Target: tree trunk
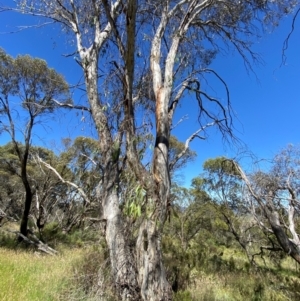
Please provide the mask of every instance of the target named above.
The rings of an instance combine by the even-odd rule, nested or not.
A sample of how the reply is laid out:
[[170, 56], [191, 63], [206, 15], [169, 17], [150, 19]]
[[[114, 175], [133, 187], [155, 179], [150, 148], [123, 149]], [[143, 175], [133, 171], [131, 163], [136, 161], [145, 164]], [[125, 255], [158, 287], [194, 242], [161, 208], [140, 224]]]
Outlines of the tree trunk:
[[279, 215], [277, 211], [272, 212], [266, 208], [265, 210], [266, 214], [271, 226], [271, 228], [278, 242], [286, 254], [287, 254], [293, 258], [296, 262], [300, 263], [300, 252], [299, 247], [292, 242], [284, 230], [282, 225], [281, 224], [279, 219]]
[[168, 100], [162, 87], [157, 94], [156, 105], [156, 140], [153, 159], [153, 191], [148, 204], [149, 216], [145, 219], [140, 228], [137, 243], [137, 260], [139, 276], [139, 282], [141, 289], [141, 293], [143, 300], [151, 301], [172, 300], [172, 292], [171, 287], [167, 280], [162, 258], [162, 248], [161, 243], [164, 224], [168, 213], [168, 209], [171, 183], [170, 179], [168, 157], [169, 149], [170, 129], [167, 106]]
[[158, 226], [159, 223], [154, 220], [145, 220], [142, 224], [139, 230], [139, 234], [137, 242], [137, 263], [139, 276], [138, 281], [140, 286], [142, 299], [146, 301], [165, 301], [172, 300], [172, 290], [166, 278], [166, 275], [162, 260], [162, 251], [161, 242], [162, 234]]
[[25, 236], [27, 236], [28, 220], [29, 215], [31, 207], [32, 199], [32, 194], [31, 189], [27, 180], [26, 181], [24, 184], [25, 190], [26, 191], [25, 196], [25, 205], [23, 213], [21, 220], [20, 229], [20, 233]]
[[23, 160], [21, 157], [21, 153], [16, 145], [21, 164], [21, 176], [22, 180], [25, 190], [25, 204], [23, 213], [20, 226], [20, 233], [24, 235], [25, 236], [27, 236], [28, 224], [28, 219], [31, 207], [31, 206], [33, 195], [27, 176], [27, 162], [29, 151], [29, 142], [33, 121], [32, 119], [30, 130], [29, 128], [29, 133], [26, 140], [25, 150]]
[[116, 292], [118, 293], [122, 301], [140, 300], [140, 295], [137, 280], [137, 273], [133, 255], [130, 251], [126, 234], [126, 230], [124, 226], [124, 222], [119, 207], [119, 201], [117, 193], [112, 188], [103, 202], [103, 216], [106, 221], [106, 229], [105, 234], [110, 256], [111, 270]]
[[122, 301], [136, 301], [140, 300], [140, 291], [138, 286], [136, 266], [134, 262], [134, 256], [130, 251], [129, 244], [126, 233], [127, 233], [121, 210], [118, 205], [120, 204], [117, 190], [119, 185], [118, 154], [116, 157], [116, 150], [111, 146], [120, 141], [113, 141], [105, 112], [98, 97], [98, 74], [97, 70], [98, 66], [98, 57], [97, 50], [92, 48], [87, 54], [85, 50], [81, 55], [82, 61], [86, 62], [85, 76], [85, 80], [89, 102], [91, 107], [92, 114], [99, 136], [99, 144], [102, 157], [101, 163], [103, 170], [102, 180], [100, 184], [101, 188], [98, 197], [102, 205], [102, 210], [103, 218], [106, 222], [105, 234], [107, 245], [109, 249], [109, 253], [112, 277], [116, 293], [119, 295]]

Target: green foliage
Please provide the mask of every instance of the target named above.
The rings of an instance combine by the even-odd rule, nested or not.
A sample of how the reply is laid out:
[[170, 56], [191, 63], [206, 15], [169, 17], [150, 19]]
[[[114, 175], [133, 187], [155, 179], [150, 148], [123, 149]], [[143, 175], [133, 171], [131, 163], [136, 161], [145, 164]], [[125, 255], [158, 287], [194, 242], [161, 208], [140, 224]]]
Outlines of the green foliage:
[[[250, 217], [241, 219], [226, 203], [218, 202], [211, 199], [205, 187], [207, 183], [206, 178], [201, 177], [194, 179], [191, 189], [182, 188], [175, 186], [172, 191], [173, 209], [177, 212], [166, 225], [163, 241], [164, 259], [168, 278], [175, 292], [175, 300], [212, 301], [218, 300], [222, 301], [227, 300], [237, 301], [248, 300], [256, 301], [261, 300], [267, 301], [276, 300], [298, 300], [297, 284], [293, 283], [295, 268], [289, 267], [285, 270], [270, 257], [266, 257], [265, 261], [257, 260], [258, 265], [256, 269], [252, 267], [241, 247], [228, 227], [223, 215], [225, 213], [231, 220], [235, 228], [239, 229], [248, 228], [247, 223], [251, 221]], [[221, 173], [220, 178], [215, 174], [210, 174], [215, 182], [225, 175]], [[233, 175], [232, 181], [239, 183], [239, 176]], [[294, 271], [286, 277], [282, 277], [287, 270]], [[256, 235], [257, 228], [251, 228], [251, 235]], [[278, 255], [280, 264], [285, 260]], [[257, 248], [256, 244], [252, 242], [253, 248]], [[295, 286], [294, 292], [291, 283]], [[226, 197], [231, 196], [227, 193]]]
[[215, 158], [206, 160], [203, 165], [203, 169], [208, 172], [218, 174], [220, 177], [223, 173], [224, 174], [232, 176], [239, 176], [239, 172], [236, 167], [236, 166], [233, 161], [225, 157], [217, 157]]
[[[27, 224], [33, 197], [38, 189], [38, 185], [33, 188], [31, 182], [38, 180], [30, 175], [33, 171], [32, 166], [27, 163], [30, 158], [31, 140], [34, 126], [41, 122], [41, 116], [48, 113], [52, 113], [57, 106], [57, 101], [66, 102], [70, 101], [69, 94], [69, 88], [63, 77], [54, 70], [48, 67], [46, 62], [40, 59], [32, 58], [28, 55], [22, 56], [18, 56], [14, 59], [0, 49], [0, 114], [1, 118], [0, 129], [0, 134], [3, 130], [11, 137], [13, 152], [10, 153], [16, 155], [17, 160], [11, 165], [11, 157], [6, 156], [5, 163], [6, 170], [15, 175], [18, 175], [21, 179], [24, 187], [25, 197], [24, 208], [21, 219], [21, 225], [20, 230], [23, 235], [27, 235], [28, 224]], [[43, 205], [39, 205], [37, 216], [40, 226], [44, 225], [44, 212]], [[23, 139], [23, 144], [18, 141], [20, 135]], [[11, 198], [7, 195], [5, 202]], [[37, 152], [46, 153], [41, 149]]]
[[142, 208], [144, 204], [146, 195], [146, 192], [142, 186], [138, 184], [132, 191], [130, 195], [128, 195], [128, 196], [123, 209], [124, 214], [135, 219], [141, 216], [142, 212]]
[[15, 248], [19, 247], [18, 243], [16, 239], [16, 236], [11, 233], [6, 232], [2, 231], [0, 231], [0, 247], [4, 247], [8, 249], [17, 249]]
[[80, 248], [88, 245], [92, 245], [97, 242], [99, 242], [101, 235], [98, 231], [94, 229], [90, 229], [84, 230], [80, 228], [79, 229], [75, 229], [69, 233], [64, 232], [61, 226], [56, 221], [51, 223], [47, 224], [43, 230], [43, 238], [47, 243], [55, 248], [59, 247], [61, 245], [67, 246], [72, 248], [75, 247]]
[[[53, 99], [64, 101], [69, 101], [68, 86], [63, 77], [53, 69], [49, 68], [44, 60], [33, 58], [28, 55], [22, 56], [18, 56], [14, 59], [8, 55], [0, 48], [1, 55], [0, 58], [0, 92], [4, 97], [13, 96], [17, 96], [22, 104], [23, 109], [29, 112], [34, 117], [44, 113], [52, 112], [56, 105], [53, 101]], [[0, 107], [4, 110], [3, 113], [7, 114], [9, 109], [2, 100]]]
[[[60, 174], [68, 180], [69, 170], [60, 165], [60, 158], [55, 155], [51, 150], [37, 146], [31, 146], [28, 155], [28, 160], [26, 168], [27, 177], [33, 194], [33, 202], [39, 201], [40, 209], [43, 209], [43, 212], [39, 211], [36, 206], [32, 206], [31, 213], [33, 218], [29, 218], [29, 227], [35, 229], [36, 219], [43, 215], [43, 219], [42, 224], [46, 223], [53, 210], [58, 209], [53, 205], [57, 203], [57, 197], [63, 200], [68, 190], [66, 185], [58, 180], [54, 173], [41, 164], [36, 159], [36, 155], [40, 158], [57, 169]], [[3, 184], [0, 188], [1, 209], [11, 218], [19, 220], [23, 212], [24, 193], [25, 193], [21, 177], [21, 163], [16, 153], [16, 149], [13, 143], [11, 142], [0, 147], [0, 179]], [[18, 142], [18, 148], [22, 157], [25, 148], [26, 147]]]
[[216, 224], [220, 219], [218, 211], [216, 207], [211, 201], [207, 194], [203, 190], [195, 192], [195, 188], [189, 189], [178, 187], [173, 187], [172, 193], [173, 203], [173, 212], [175, 212], [169, 223], [166, 224], [165, 232], [165, 236], [163, 240], [164, 257], [168, 278], [172, 285], [175, 291], [184, 290], [195, 281], [195, 271], [203, 269], [203, 266], [208, 266], [211, 252], [210, 248], [214, 248], [218, 250], [217, 242], [218, 238]]
[[178, 140], [175, 136], [171, 136], [170, 138], [169, 145], [169, 162], [170, 162], [172, 166], [171, 171], [172, 176], [174, 176], [174, 173], [178, 172], [189, 163], [195, 160], [196, 156], [197, 156], [196, 152], [193, 151], [189, 149], [186, 151], [185, 155], [181, 157], [176, 160], [180, 153], [185, 150], [185, 143], [182, 142]]
[[63, 168], [68, 169], [68, 175], [67, 179], [77, 184], [78, 186], [83, 187], [85, 192], [89, 197], [91, 201], [94, 199], [96, 186], [98, 185], [101, 178], [102, 171], [100, 167], [101, 165], [101, 154], [99, 148], [99, 142], [96, 140], [89, 137], [78, 137], [72, 142], [71, 140], [67, 141], [65, 140], [66, 145], [66, 149], [60, 156], [60, 164]]
[[[203, 263], [195, 277], [195, 282], [191, 284], [183, 291], [178, 292], [178, 298], [187, 296], [187, 300], [198, 301], [212, 301], [219, 300], [242, 301], [246, 300], [257, 301], [269, 301], [298, 300], [300, 295], [299, 288], [299, 280], [297, 274], [294, 269], [294, 275], [284, 276], [281, 270], [261, 269], [257, 270], [247, 271], [240, 268], [241, 265], [235, 256], [225, 260], [228, 254], [224, 254], [222, 260], [228, 264], [223, 264], [221, 269], [211, 269], [210, 263]], [[216, 260], [216, 255], [210, 259]], [[177, 294], [175, 294], [175, 300], [177, 300]], [[247, 260], [244, 256], [243, 261]]]
[[174, 297], [174, 301], [193, 301], [191, 294], [189, 291], [180, 291], [176, 293]]
[[236, 167], [233, 161], [228, 159], [224, 157], [216, 157], [218, 158], [206, 160], [203, 165], [204, 172], [202, 180], [202, 188], [212, 195], [214, 200], [218, 203], [226, 205], [227, 208], [236, 209], [241, 203], [241, 189], [242, 185], [239, 172]]

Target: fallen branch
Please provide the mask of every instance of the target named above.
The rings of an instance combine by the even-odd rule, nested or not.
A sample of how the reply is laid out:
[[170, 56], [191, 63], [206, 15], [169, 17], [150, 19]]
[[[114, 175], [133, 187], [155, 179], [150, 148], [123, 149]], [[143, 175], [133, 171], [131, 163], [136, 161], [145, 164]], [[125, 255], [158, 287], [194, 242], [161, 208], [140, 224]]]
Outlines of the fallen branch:
[[40, 240], [31, 232], [30, 234], [30, 238], [28, 237], [27, 237], [18, 231], [15, 231], [6, 229], [5, 231], [16, 234], [17, 237], [23, 239], [21, 240], [31, 245], [34, 245], [40, 251], [53, 256], [58, 254], [58, 251], [57, 251], [45, 244]]

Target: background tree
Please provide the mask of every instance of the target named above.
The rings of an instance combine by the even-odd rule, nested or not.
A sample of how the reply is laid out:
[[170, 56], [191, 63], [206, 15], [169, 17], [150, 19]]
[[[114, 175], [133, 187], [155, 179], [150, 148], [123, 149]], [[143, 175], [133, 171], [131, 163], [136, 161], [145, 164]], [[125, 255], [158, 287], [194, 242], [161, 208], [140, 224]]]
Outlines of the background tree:
[[282, 250], [299, 263], [300, 259], [300, 244], [297, 226], [297, 222], [299, 206], [299, 149], [293, 146], [289, 146], [275, 157], [269, 172], [265, 172], [259, 171], [247, 176], [243, 170], [237, 165], [242, 178], [248, 189], [249, 199], [251, 206], [253, 215], [257, 223], [268, 238], [269, 245], [263, 247], [264, 249], [276, 251]]
[[[211, 221], [215, 219], [215, 209], [210, 202], [209, 196], [202, 190], [202, 194], [194, 195], [192, 189], [188, 189], [183, 187], [176, 186], [172, 188], [172, 207], [163, 238], [164, 258], [167, 268], [167, 275], [172, 287], [175, 292], [186, 289], [186, 287], [192, 283], [192, 274], [194, 269], [199, 267], [205, 247], [205, 240], [208, 240], [210, 235], [206, 236], [213, 228]], [[200, 235], [204, 240], [199, 237]]]
[[[68, 233], [75, 227], [87, 227], [88, 225], [101, 220], [101, 210], [99, 202], [97, 200], [97, 190], [102, 174], [102, 172], [98, 164], [102, 153], [99, 152], [98, 141], [88, 137], [77, 137], [73, 142], [65, 140], [66, 148], [64, 152], [60, 154], [59, 163], [69, 170], [69, 175], [66, 176], [61, 170], [50, 164], [54, 168], [61, 178], [65, 180], [68, 187], [70, 197], [65, 198], [60, 204], [61, 207], [65, 209], [61, 220], [64, 231]], [[84, 195], [80, 192], [84, 190]]]
[[[15, 60], [7, 54], [0, 48], [0, 102], [1, 126], [1, 131], [5, 132], [10, 136], [14, 150], [20, 163], [20, 175], [25, 191], [24, 209], [21, 220], [20, 231], [22, 235], [27, 235], [28, 218], [31, 206], [33, 196], [33, 192], [28, 179], [27, 166], [31, 143], [33, 127], [42, 121], [42, 116], [46, 114], [52, 113], [56, 105], [53, 101], [54, 97], [62, 101], [68, 101], [68, 86], [61, 75], [57, 74], [53, 69], [49, 69], [45, 61], [38, 59], [34, 59], [28, 56], [18, 56]], [[23, 124], [16, 122], [21, 119], [25, 121]], [[22, 137], [23, 147], [20, 142], [18, 137]]]
[[[26, 171], [28, 180], [32, 193], [32, 205], [28, 217], [31, 221], [30, 226], [32, 231], [36, 227], [41, 233], [46, 223], [56, 221], [56, 215], [58, 207], [68, 199], [69, 192], [68, 187], [57, 178], [50, 170], [46, 168], [37, 161], [36, 157], [43, 158], [44, 161], [56, 167], [65, 178], [70, 177], [70, 170], [66, 168], [52, 151], [41, 147], [31, 146], [29, 152]], [[24, 202], [26, 195], [21, 176], [21, 165], [12, 141], [7, 144], [0, 147], [0, 174], [2, 179], [0, 192], [1, 204], [1, 209], [5, 212], [8, 219], [17, 221], [21, 220], [24, 207]], [[24, 145], [19, 144], [20, 151], [24, 151]]]
[[185, 166], [193, 161], [196, 157], [196, 152], [189, 149], [189, 145], [179, 141], [175, 136], [171, 136], [170, 138], [169, 155], [169, 162], [170, 173], [171, 179], [173, 183], [177, 181], [175, 180], [180, 180], [181, 173], [180, 172]]
[[19, 161], [17, 156], [14, 151], [13, 143], [10, 143], [0, 147], [0, 173], [1, 181], [0, 190], [1, 206], [1, 210], [6, 214], [4, 215], [10, 219], [19, 221], [21, 218], [24, 201], [24, 187], [21, 180], [19, 172]]
[[247, 256], [250, 263], [256, 265], [253, 254], [257, 253], [257, 245], [254, 243], [262, 238], [261, 237], [257, 237], [255, 229], [256, 224], [255, 220], [251, 217], [251, 211], [249, 208], [249, 204], [245, 199], [245, 188], [239, 171], [234, 162], [224, 157], [218, 157], [213, 159], [209, 159], [203, 163], [204, 172], [200, 179], [201, 179], [202, 188], [208, 193], [216, 205], [219, 209], [224, 221], [227, 226], [227, 232], [231, 233]]

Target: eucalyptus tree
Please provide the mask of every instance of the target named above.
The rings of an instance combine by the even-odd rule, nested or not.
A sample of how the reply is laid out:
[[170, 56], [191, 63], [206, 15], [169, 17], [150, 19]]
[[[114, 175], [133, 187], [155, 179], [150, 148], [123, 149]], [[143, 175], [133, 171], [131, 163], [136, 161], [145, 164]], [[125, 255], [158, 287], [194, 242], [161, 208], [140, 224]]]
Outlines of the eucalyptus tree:
[[16, 220], [20, 220], [22, 213], [22, 207], [24, 199], [24, 192], [23, 185], [17, 172], [19, 168], [19, 164], [18, 158], [13, 149], [13, 145], [10, 143], [0, 147], [0, 179], [1, 183], [0, 188], [0, 197], [1, 209], [5, 214], [5, 216], [11, 219]]
[[236, 240], [247, 256], [250, 264], [256, 265], [255, 259], [254, 255], [260, 247], [256, 242], [262, 242], [262, 235], [257, 236], [257, 224], [251, 214], [251, 209], [245, 196], [246, 190], [239, 170], [237, 167], [235, 162], [225, 157], [218, 157], [213, 159], [209, 159], [204, 162], [203, 167], [204, 172], [198, 180], [199, 182], [201, 179], [201, 187], [209, 194], [218, 208], [219, 212], [227, 226], [227, 230]]
[[63, 77], [54, 70], [49, 68], [44, 60], [34, 59], [27, 55], [13, 58], [0, 49], [0, 113], [1, 119], [0, 132], [4, 132], [9, 135], [20, 164], [20, 175], [25, 191], [24, 211], [21, 218], [20, 233], [26, 236], [27, 232], [28, 218], [30, 211], [33, 195], [32, 188], [28, 179], [27, 167], [31, 144], [33, 130], [34, 126], [42, 121], [42, 117], [47, 114], [52, 113], [56, 106], [53, 100], [54, 98], [63, 102], [69, 100], [68, 90], [68, 86]]
[[300, 158], [300, 153], [299, 148], [290, 145], [275, 156], [270, 171], [258, 171], [252, 174], [248, 175], [244, 172], [240, 166], [236, 165], [244, 182], [248, 190], [248, 198], [252, 214], [258, 225], [268, 238], [269, 244], [261, 248], [271, 251], [282, 251], [292, 257], [296, 262], [300, 263], [300, 250], [299, 229], [298, 225], [299, 221], [299, 190], [300, 172], [299, 168]]
[[[56, 218], [55, 213], [60, 202], [68, 197], [68, 187], [59, 180], [51, 171], [40, 164], [36, 159], [37, 156], [58, 169], [60, 173], [66, 178], [70, 177], [70, 170], [62, 164], [60, 158], [55, 155], [51, 150], [30, 145], [28, 159], [26, 169], [26, 173], [32, 194], [32, 204], [29, 217], [34, 223], [40, 232], [40, 234], [46, 223]], [[13, 143], [10, 142], [5, 145], [0, 147], [0, 176], [1, 180], [0, 191], [1, 208], [6, 214], [7, 218], [12, 219], [16, 221], [21, 220], [26, 194], [22, 180], [21, 173], [21, 163]], [[19, 142], [18, 147], [23, 153], [25, 146]]]
[[100, 160], [101, 154], [99, 151], [98, 141], [89, 137], [78, 137], [72, 142], [71, 140], [65, 139], [66, 145], [65, 151], [60, 154], [59, 158], [60, 164], [65, 166], [65, 168], [70, 172], [68, 177], [63, 173], [55, 168], [56, 174], [59, 178], [64, 180], [69, 189], [69, 197], [61, 201], [60, 206], [64, 209], [61, 218], [61, 223], [65, 231], [68, 232], [74, 227], [82, 226], [91, 221], [102, 221], [99, 217], [99, 212], [101, 208], [96, 195], [97, 187], [102, 175], [100, 167], [98, 163]]
[[221, 157], [207, 160], [204, 164], [204, 173], [201, 178], [196, 179], [217, 204], [223, 206], [221, 211], [229, 230], [246, 253], [250, 263], [256, 265], [255, 256], [263, 256], [265, 252], [283, 252], [292, 257], [295, 261], [299, 262], [300, 246], [298, 225], [299, 221], [298, 217], [299, 213], [299, 181], [300, 177], [299, 168], [299, 148], [290, 145], [276, 155], [272, 161], [270, 170], [266, 171], [260, 170], [247, 174], [243, 170], [236, 161]]
[[[110, 253], [112, 273], [116, 289], [122, 300], [172, 300], [172, 293], [166, 277], [162, 259], [161, 237], [169, 206], [171, 183], [170, 179], [169, 150], [170, 138], [175, 112], [180, 102], [184, 105], [188, 102], [187, 92], [193, 95], [199, 108], [199, 129], [187, 136], [186, 145], [196, 138], [210, 126], [216, 126], [224, 134], [232, 135], [229, 91], [224, 81], [216, 71], [209, 68], [210, 63], [220, 50], [234, 47], [243, 58], [247, 66], [251, 69], [251, 60], [256, 58], [251, 49], [252, 42], [257, 40], [257, 36], [260, 31], [256, 26], [275, 26], [281, 17], [293, 11], [299, 1], [281, 0], [271, 1], [251, 0], [247, 1], [227, 0], [140, 1], [134, 0], [123, 1], [93, 0], [89, 1], [73, 0], [16, 0], [17, 7], [3, 8], [50, 19], [61, 24], [65, 32], [74, 36], [76, 61], [82, 66], [88, 100], [87, 109], [92, 115], [99, 138], [100, 164], [102, 171], [102, 175], [98, 191], [98, 197], [101, 202], [103, 218], [106, 222], [106, 239]], [[138, 186], [144, 189], [142, 217], [136, 243], [135, 257], [131, 255], [131, 250], [126, 239], [126, 226], [120, 205], [119, 185], [121, 173], [128, 168], [134, 175]], [[154, 131], [155, 139], [150, 169], [140, 157], [140, 144], [137, 137], [151, 128], [151, 122], [154, 118], [156, 125]], [[201, 84], [206, 75], [212, 75], [224, 85], [225, 103], [214, 97], [202, 88]], [[155, 113], [148, 120], [139, 117], [139, 113], [148, 107], [153, 107]]]

